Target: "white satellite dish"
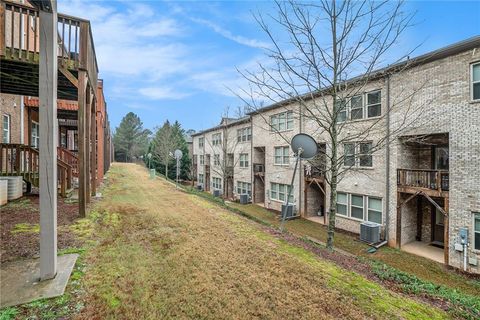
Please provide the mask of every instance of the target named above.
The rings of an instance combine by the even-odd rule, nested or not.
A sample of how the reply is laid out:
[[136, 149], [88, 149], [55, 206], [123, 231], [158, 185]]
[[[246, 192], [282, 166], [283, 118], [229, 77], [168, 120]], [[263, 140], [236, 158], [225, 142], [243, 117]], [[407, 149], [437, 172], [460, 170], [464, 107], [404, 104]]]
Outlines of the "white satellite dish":
[[183, 155], [182, 151], [178, 149], [174, 151], [174, 155], [175, 159], [181, 159]]
[[293, 189], [293, 185], [296, 174], [298, 163], [300, 159], [310, 159], [316, 156], [318, 152], [317, 142], [310, 136], [303, 133], [299, 133], [292, 138], [291, 143], [291, 147], [296, 157], [294, 170], [288, 194], [286, 198], [285, 203], [282, 207], [282, 218], [280, 226], [280, 231], [283, 232], [284, 223], [287, 217], [287, 213], [289, 212], [289, 200], [291, 193]]

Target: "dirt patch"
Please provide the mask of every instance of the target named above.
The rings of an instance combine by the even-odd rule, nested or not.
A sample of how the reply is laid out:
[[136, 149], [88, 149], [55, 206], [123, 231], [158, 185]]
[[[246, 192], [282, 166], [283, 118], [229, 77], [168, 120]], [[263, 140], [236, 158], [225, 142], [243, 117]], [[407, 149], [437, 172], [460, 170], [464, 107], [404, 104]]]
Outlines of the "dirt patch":
[[[1, 263], [16, 260], [20, 258], [30, 258], [39, 256], [39, 224], [40, 220], [39, 209], [39, 199], [38, 195], [27, 195], [0, 208], [0, 227], [1, 233], [0, 237], [1, 257]], [[58, 210], [57, 216], [58, 226], [58, 250], [79, 246], [78, 240], [69, 228], [79, 217], [77, 203], [65, 203], [64, 198], [58, 198], [58, 202], [57, 206]]]

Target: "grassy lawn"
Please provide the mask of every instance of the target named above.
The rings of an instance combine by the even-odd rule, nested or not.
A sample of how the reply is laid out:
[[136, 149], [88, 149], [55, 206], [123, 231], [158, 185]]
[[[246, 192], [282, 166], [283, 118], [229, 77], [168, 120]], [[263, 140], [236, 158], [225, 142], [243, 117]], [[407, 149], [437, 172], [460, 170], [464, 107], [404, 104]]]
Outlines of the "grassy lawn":
[[86, 273], [83, 280], [85, 306], [78, 318], [173, 319], [191, 318], [199, 319], [252, 318], [278, 319], [307, 318], [349, 318], [353, 319], [376, 318], [429, 319], [448, 318], [448, 314], [431, 306], [390, 291], [376, 283], [319, 258], [309, 251], [289, 244], [263, 231], [259, 225], [229, 212], [206, 200], [187, 194], [160, 180], [149, 180], [146, 171], [140, 166], [115, 163], [110, 172], [110, 186], [103, 191], [103, 200], [97, 204], [91, 214], [97, 242], [85, 254]]
[[[386, 246], [373, 254], [367, 252], [368, 246], [349, 234], [338, 232], [335, 235], [335, 246], [340, 249], [344, 250], [357, 256], [363, 257], [384, 263], [401, 271], [414, 275], [420, 279], [459, 290], [467, 294], [475, 296], [480, 296], [480, 281], [471, 279], [446, 268], [437, 262]], [[286, 222], [286, 229], [300, 236], [309, 236], [326, 243], [327, 237], [327, 227], [305, 219], [298, 219]], [[278, 216], [270, 211], [256, 205], [251, 204], [247, 205], [241, 205], [237, 203], [228, 203], [229, 206], [243, 211], [274, 226], [279, 224]]]

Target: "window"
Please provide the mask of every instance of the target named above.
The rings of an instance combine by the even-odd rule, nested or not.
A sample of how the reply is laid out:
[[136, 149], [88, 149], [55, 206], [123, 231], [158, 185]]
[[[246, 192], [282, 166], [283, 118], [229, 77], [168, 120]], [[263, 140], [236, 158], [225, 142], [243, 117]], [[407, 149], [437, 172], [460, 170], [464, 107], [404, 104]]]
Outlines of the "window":
[[216, 177], [213, 177], [212, 180], [212, 185], [214, 189], [222, 189], [221, 179]]
[[335, 111], [337, 114], [337, 123], [340, 123], [346, 121], [347, 117], [347, 107], [345, 101], [340, 99], [335, 102]]
[[382, 222], [382, 201], [380, 198], [368, 197], [368, 213], [367, 220], [373, 222], [375, 222], [381, 224]]
[[472, 100], [480, 100], [480, 62], [472, 65], [472, 86], [471, 90], [472, 94]]
[[348, 208], [348, 196], [346, 193], [342, 193], [338, 192], [337, 195], [337, 213], [341, 215], [347, 216], [348, 212], [347, 210]]
[[365, 220], [377, 223], [382, 225], [382, 198], [372, 197], [365, 195], [350, 194], [341, 192], [337, 192], [337, 211], [338, 215], [349, 217], [360, 220]]
[[199, 174], [198, 179], [198, 183], [203, 185], [204, 181], [204, 176], [203, 174]]
[[244, 153], [239, 155], [239, 164], [241, 168], [246, 168], [250, 165], [249, 164], [248, 154], [247, 154]]
[[[273, 200], [281, 201], [285, 201], [286, 198], [290, 189], [290, 185], [275, 183], [271, 183], [271, 187], [270, 198]], [[290, 203], [294, 203], [293, 189], [290, 196], [290, 197], [288, 201]]]
[[205, 163], [205, 159], [204, 155], [200, 155], [199, 158], [199, 163], [200, 165], [204, 165]]
[[363, 96], [359, 95], [351, 98], [350, 103], [350, 108], [351, 108], [350, 112], [350, 116], [351, 120], [363, 119], [363, 102], [362, 97]]
[[246, 128], [238, 129], [237, 132], [237, 142], [240, 142], [251, 141], [251, 136], [252, 138], [251, 131], [251, 127], [244, 127]]
[[251, 195], [251, 183], [244, 182], [240, 181], [237, 181], [237, 194], [248, 194], [250, 197]]
[[212, 137], [212, 145], [221, 145], [221, 133], [216, 133], [218, 134], [213, 134]]
[[219, 166], [220, 164], [220, 155], [218, 154], [214, 154], [214, 164], [215, 166]]
[[3, 138], [2, 142], [5, 143], [10, 143], [10, 115], [4, 114], [3, 117]]
[[36, 122], [32, 122], [31, 135], [32, 135], [31, 140], [31, 146], [35, 148], [39, 148], [39, 124]]
[[364, 220], [364, 214], [363, 216], [364, 211], [363, 196], [355, 195], [351, 195], [350, 215], [353, 218]]
[[287, 146], [283, 147], [275, 147], [274, 150], [274, 164], [279, 165], [288, 165], [289, 163], [289, 147]]
[[377, 91], [373, 92], [367, 93], [367, 116], [368, 118], [380, 116], [381, 114], [381, 91]]
[[344, 144], [344, 166], [351, 167], [373, 167], [373, 158], [371, 150], [372, 148], [372, 142], [363, 142], [361, 143], [348, 143]]
[[362, 167], [372, 167], [372, 156], [371, 151], [372, 147], [372, 143], [368, 142], [366, 143], [360, 143], [359, 146], [359, 166]]
[[335, 109], [337, 113], [337, 123], [345, 122], [347, 119], [352, 120], [358, 120], [362, 119], [367, 118], [377, 117], [381, 115], [381, 90], [371, 92], [354, 96], [347, 101], [342, 99], [338, 99], [335, 104]]
[[480, 250], [480, 213], [474, 213], [474, 249], [476, 250]]
[[294, 122], [293, 121], [293, 112], [291, 111], [286, 111], [288, 112], [284, 112], [277, 114], [271, 116], [270, 119], [271, 130], [274, 131], [284, 131], [293, 129]]
[[204, 146], [204, 138], [202, 137], [198, 139], [198, 144], [199, 148], [203, 148]]

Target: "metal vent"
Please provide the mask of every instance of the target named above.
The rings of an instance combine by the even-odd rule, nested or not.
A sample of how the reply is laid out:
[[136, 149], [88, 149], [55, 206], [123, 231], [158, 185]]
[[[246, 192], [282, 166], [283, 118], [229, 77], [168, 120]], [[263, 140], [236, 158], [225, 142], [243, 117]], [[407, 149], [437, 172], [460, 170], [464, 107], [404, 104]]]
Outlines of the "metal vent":
[[369, 243], [376, 243], [380, 242], [380, 229], [381, 225], [373, 222], [368, 222], [368, 221], [360, 224], [360, 240]]

